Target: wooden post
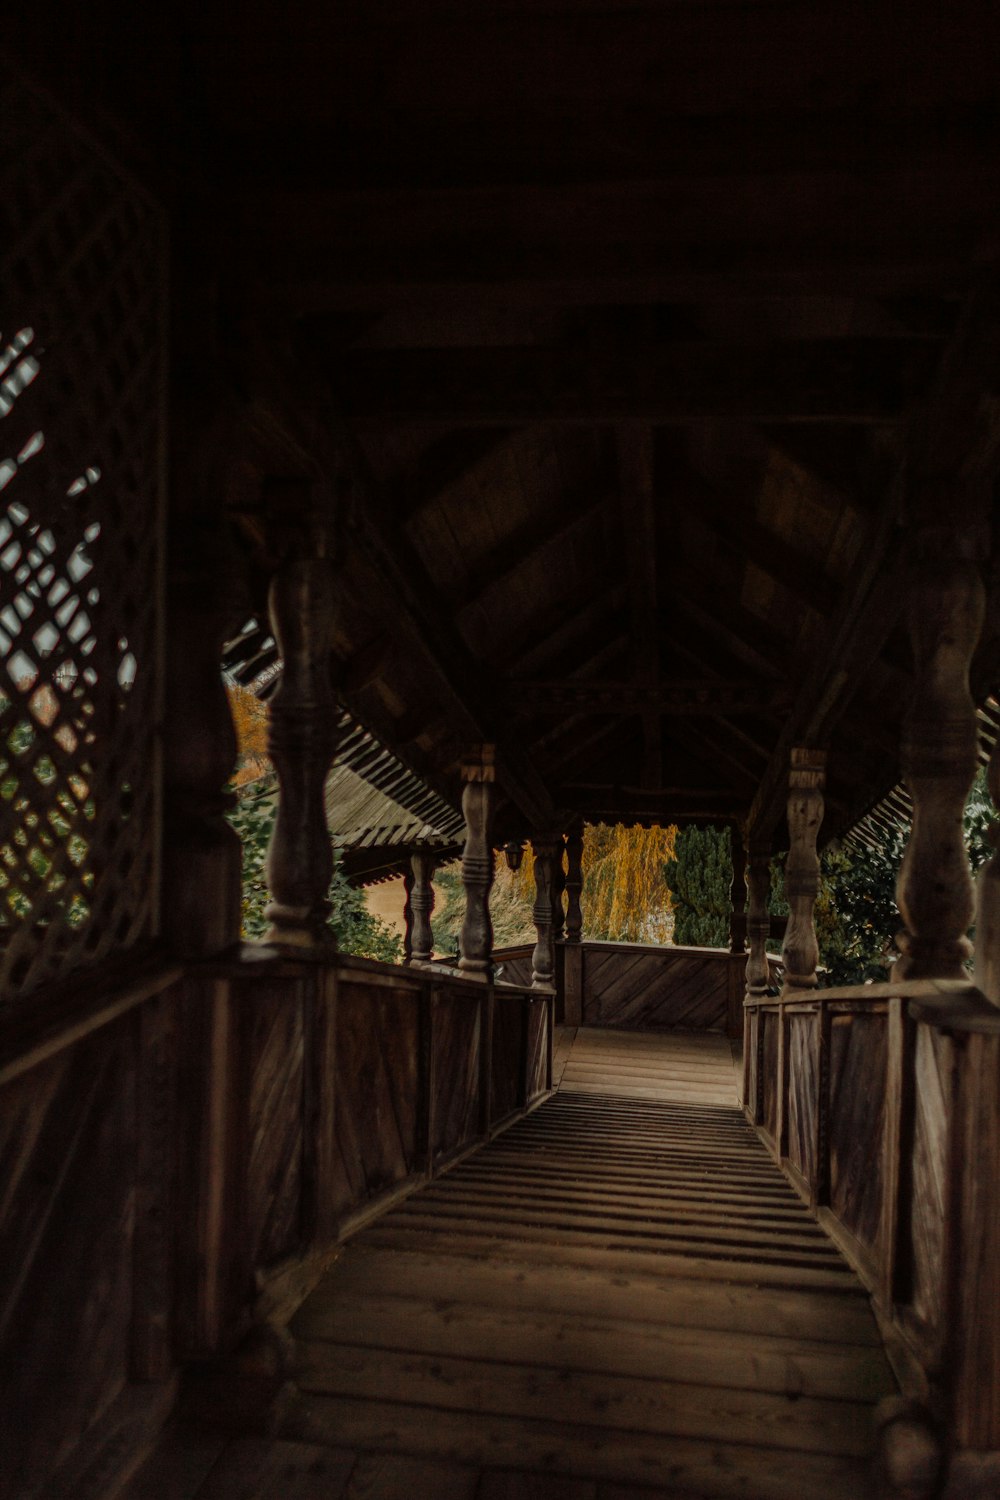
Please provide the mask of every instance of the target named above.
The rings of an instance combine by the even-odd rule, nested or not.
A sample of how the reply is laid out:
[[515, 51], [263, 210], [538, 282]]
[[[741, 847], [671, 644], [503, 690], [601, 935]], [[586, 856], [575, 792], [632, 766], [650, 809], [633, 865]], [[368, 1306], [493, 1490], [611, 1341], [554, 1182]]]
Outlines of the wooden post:
[[739, 824], [734, 823], [731, 832], [732, 874], [730, 893], [731, 916], [730, 923], [730, 951], [733, 955], [744, 953], [747, 945], [747, 923], [745, 914], [747, 901], [746, 867], [747, 857], [743, 831]]
[[563, 894], [566, 888], [566, 873], [564, 860], [565, 848], [564, 840], [561, 836], [555, 842], [553, 846], [551, 894], [552, 910], [552, 924], [553, 940], [557, 943], [563, 940], [566, 915], [563, 899]]
[[908, 608], [916, 681], [914, 697], [905, 725], [902, 752], [904, 778], [914, 806], [913, 825], [897, 883], [897, 902], [906, 927], [897, 939], [902, 955], [894, 967], [893, 978], [964, 978], [964, 961], [971, 949], [965, 935], [973, 917], [973, 890], [963, 833], [963, 812], [977, 766], [977, 719], [969, 685], [969, 667], [979, 636], [984, 611], [984, 589], [979, 569], [973, 562], [958, 560], [937, 531], [922, 538], [923, 554], [914, 565]]
[[748, 897], [747, 916], [748, 957], [746, 967], [746, 985], [748, 994], [760, 998], [768, 992], [770, 974], [765, 945], [770, 934], [769, 898], [770, 894], [770, 852], [768, 847], [751, 844], [747, 857], [745, 876]]
[[266, 860], [271, 900], [266, 911], [270, 924], [265, 941], [301, 947], [333, 945], [327, 922], [330, 907], [328, 897], [333, 868], [333, 852], [326, 821], [325, 782], [336, 750], [338, 714], [330, 673], [330, 649], [334, 603], [334, 573], [329, 559], [322, 557], [288, 559], [272, 580], [269, 602], [272, 628], [283, 663], [281, 682], [271, 702], [268, 744], [279, 782], [278, 811]]
[[581, 898], [583, 881], [582, 870], [583, 836], [582, 828], [575, 828], [566, 837], [566, 868], [564, 885], [567, 895], [567, 904], [565, 920], [565, 941], [569, 944], [580, 943], [582, 933], [582, 921]]
[[410, 865], [403, 872], [404, 898], [403, 918], [404, 922], [403, 951], [403, 964], [409, 964], [412, 958], [413, 942], [413, 925], [414, 917], [412, 901], [412, 895], [414, 883], [414, 874], [411, 861]]
[[785, 891], [790, 910], [782, 952], [784, 968], [784, 992], [817, 987], [819, 953], [814, 920], [814, 907], [819, 884], [818, 836], [823, 817], [826, 752], [810, 748], [794, 748], [791, 753], [790, 791], [788, 806], [790, 845], [785, 874]]
[[536, 895], [532, 912], [537, 934], [532, 957], [532, 988], [550, 990], [554, 988], [555, 957], [552, 890], [554, 866], [562, 847], [561, 839], [550, 837], [537, 837], [532, 840]]
[[238, 624], [238, 604], [229, 598], [230, 564], [220, 532], [195, 525], [184, 536], [183, 554], [171, 557], [167, 586], [167, 634], [171, 647], [166, 656], [164, 730], [164, 802], [162, 859], [161, 929], [171, 952], [185, 958], [203, 957], [238, 943], [241, 929], [241, 845], [238, 837], [223, 815], [234, 799], [225, 790], [237, 758], [237, 741], [219, 663], [226, 638]]
[[491, 830], [495, 784], [494, 746], [486, 745], [463, 762], [462, 774], [465, 784], [462, 800], [466, 834], [462, 863], [462, 881], [466, 898], [465, 918], [461, 929], [459, 968], [470, 978], [489, 980], [492, 976], [492, 926], [488, 903], [494, 872]]
[[410, 899], [413, 917], [411, 941], [412, 947], [411, 956], [413, 962], [430, 963], [433, 951], [433, 940], [431, 922], [435, 896], [432, 881], [437, 859], [427, 851], [414, 852], [411, 860], [412, 876], [412, 889]]
[[582, 1023], [583, 997], [583, 965], [581, 896], [583, 880], [582, 868], [583, 838], [582, 827], [576, 826], [566, 837], [567, 866], [566, 877], [567, 904], [563, 961], [563, 1023], [574, 1028]]

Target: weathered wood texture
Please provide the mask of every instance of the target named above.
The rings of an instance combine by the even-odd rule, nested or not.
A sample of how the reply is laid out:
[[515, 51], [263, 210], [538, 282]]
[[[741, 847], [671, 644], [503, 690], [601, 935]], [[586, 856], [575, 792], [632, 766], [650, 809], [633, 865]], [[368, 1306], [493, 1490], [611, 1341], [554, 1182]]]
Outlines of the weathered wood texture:
[[949, 1175], [949, 1108], [952, 1085], [953, 1045], [948, 1038], [926, 1027], [918, 1028], [915, 1046], [916, 1081], [914, 1107], [912, 1159], [911, 1219], [909, 1242], [912, 1309], [929, 1336], [929, 1347], [938, 1347], [942, 1336], [944, 1315], [945, 1227], [948, 1205]]
[[479, 1135], [482, 1108], [480, 1050], [484, 1020], [482, 1005], [471, 1000], [467, 994], [449, 994], [445, 992], [437, 997], [434, 1012], [434, 1042], [435, 1068], [432, 1109], [432, 1146], [434, 1161], [439, 1162], [470, 1145]]
[[246, 1214], [245, 1218], [246, 1250], [252, 1266], [263, 1269], [293, 1253], [300, 1246], [303, 1179], [303, 1107], [305, 1084], [304, 1015], [304, 981], [277, 979], [233, 986], [233, 1019], [240, 1033], [235, 1043], [240, 1071], [235, 1093], [246, 1100]]
[[495, 995], [493, 1011], [490, 1100], [491, 1118], [500, 1122], [514, 1113], [524, 1102], [526, 1071], [526, 1020], [523, 1005], [515, 1003], [498, 991]]
[[129, 1376], [133, 1288], [132, 1259], [137, 1179], [136, 1034], [133, 1017], [126, 1017], [18, 1077], [0, 1092], [0, 1159], [5, 1187], [0, 1232], [0, 1300], [4, 1345], [0, 1374], [5, 1436], [0, 1493], [13, 1499], [31, 1492], [61, 1462], [122, 1389]]
[[362, 983], [340, 983], [337, 1004], [336, 1134], [340, 1158], [334, 1190], [335, 1202], [343, 1213], [404, 1181], [417, 1170], [419, 1087], [419, 991], [399, 988], [372, 992]]
[[777, 1010], [761, 1011], [760, 1020], [762, 1043], [762, 1072], [760, 1082], [762, 1093], [761, 1123], [772, 1142], [776, 1142], [778, 1134], [780, 1085], [779, 1076], [779, 1014]]
[[882, 1323], [914, 1398], [943, 1402], [948, 1440], [961, 1448], [994, 1449], [1000, 1440], [1000, 1409], [996, 1397], [1000, 1357], [1000, 1329], [995, 1318], [998, 1219], [991, 1205], [1000, 1148], [998, 1019], [994, 1010], [967, 982], [895, 980], [884, 985], [814, 991], [812, 996], [747, 1003], [747, 1117], [757, 1124], [772, 1154], [873, 1293]]
[[98, 1498], [76, 1469], [111, 1480], [130, 1463], [130, 1443], [150, 1442], [168, 1407], [174, 1360], [229, 1350], [251, 1324], [255, 1302], [355, 1228], [359, 1214], [491, 1134], [497, 1122], [482, 1098], [483, 1028], [493, 1014], [492, 1091], [506, 1119], [544, 1095], [551, 1072], [551, 996], [457, 979], [454, 975], [335, 958], [325, 964], [280, 961], [224, 964], [176, 982], [174, 970], [107, 1001], [98, 992], [92, 1012], [16, 1051], [4, 1031], [0, 1088], [0, 1167], [5, 1188], [0, 1207], [0, 1392], [8, 1415], [0, 1497], [21, 1500], [59, 1470], [74, 1495]]
[[880, 1219], [883, 1183], [882, 1138], [884, 1119], [886, 1071], [886, 1021], [884, 1012], [874, 1015], [859, 1013], [834, 1015], [831, 1028], [829, 1149], [831, 1208], [836, 1217], [869, 1249], [875, 1248]]
[[745, 959], [726, 950], [591, 943], [583, 943], [583, 1024], [647, 1030], [679, 1029], [709, 1031], [739, 1035], [742, 1024], [741, 1008]]
[[503, 982], [530, 988], [532, 975], [532, 945], [523, 945], [515, 948], [494, 950], [494, 961], [498, 968], [502, 965], [502, 973], [498, 976]]
[[788, 1084], [787, 1135], [789, 1160], [809, 1183], [815, 1183], [817, 1174], [817, 1134], [819, 1091], [818, 1069], [819, 1065], [818, 1042], [820, 1019], [817, 1013], [790, 1017], [788, 1027]]
[[526, 1103], [530, 1103], [545, 1094], [550, 1086], [550, 1067], [551, 1047], [549, 1032], [551, 1023], [550, 1008], [543, 1003], [529, 1007], [525, 1015], [526, 1037]]

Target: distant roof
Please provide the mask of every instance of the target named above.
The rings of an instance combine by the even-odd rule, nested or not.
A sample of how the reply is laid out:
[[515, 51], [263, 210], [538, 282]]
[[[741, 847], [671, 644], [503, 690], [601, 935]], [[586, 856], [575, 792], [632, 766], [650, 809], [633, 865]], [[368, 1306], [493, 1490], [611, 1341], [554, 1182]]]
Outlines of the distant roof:
[[448, 820], [428, 821], [415, 815], [404, 806], [371, 784], [348, 765], [337, 761], [326, 783], [327, 819], [334, 845], [341, 850], [343, 866], [349, 878], [356, 883], [369, 884], [391, 876], [407, 855], [417, 849], [432, 849], [444, 858], [459, 851], [463, 830], [463, 820], [450, 809]]
[[[340, 737], [336, 756], [326, 787], [327, 821], [334, 844], [341, 852], [344, 871], [354, 883], [367, 884], [391, 877], [415, 848], [433, 848], [445, 858], [459, 851], [464, 833], [463, 815], [392, 753], [346, 709], [341, 710], [338, 725]], [[253, 620], [224, 648], [223, 665], [236, 681], [265, 698], [281, 673], [274, 640]]]
[[[845, 844], [862, 844], [874, 849], [880, 848], [887, 837], [907, 827], [912, 822], [913, 810], [912, 801], [904, 784], [900, 782], [879, 800], [849, 831], [844, 838]], [[981, 767], [987, 764], [1000, 734], [1000, 701], [991, 695], [977, 711], [979, 734], [978, 758]]]

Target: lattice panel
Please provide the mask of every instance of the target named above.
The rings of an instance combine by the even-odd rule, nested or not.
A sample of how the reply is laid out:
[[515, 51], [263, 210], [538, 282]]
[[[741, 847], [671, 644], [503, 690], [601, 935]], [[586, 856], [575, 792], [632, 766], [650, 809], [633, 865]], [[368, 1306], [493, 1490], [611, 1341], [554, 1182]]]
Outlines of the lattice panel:
[[18, 81], [0, 87], [7, 150], [0, 164], [0, 284], [4, 289], [0, 368], [0, 994], [6, 999], [147, 940], [155, 928], [158, 773], [154, 739], [158, 704], [163, 487], [165, 235], [162, 211], [114, 163], [45, 98]]

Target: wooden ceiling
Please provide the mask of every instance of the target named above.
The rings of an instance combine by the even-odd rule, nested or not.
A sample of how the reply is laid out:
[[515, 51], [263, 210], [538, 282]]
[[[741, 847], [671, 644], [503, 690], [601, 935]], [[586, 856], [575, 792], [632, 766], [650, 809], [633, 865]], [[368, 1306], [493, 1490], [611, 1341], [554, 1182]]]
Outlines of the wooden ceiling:
[[[217, 267], [240, 324], [281, 325], [302, 376], [293, 389], [272, 378], [267, 400], [293, 423], [309, 405], [312, 458], [322, 466], [349, 447], [353, 487], [337, 651], [346, 705], [434, 785], [454, 793], [459, 757], [477, 739], [498, 744], [502, 832], [522, 833], [569, 817], [652, 820], [741, 818], [780, 841], [789, 747], [800, 742], [830, 745], [827, 836], [846, 830], [898, 777], [899, 722], [910, 690], [908, 646], [899, 619], [913, 475], [939, 482], [944, 515], [974, 415], [995, 392], [998, 322], [993, 270], [1000, 239], [1000, 99], [995, 6], [733, 0], [484, 0], [231, 6], [205, 0], [185, 24], [98, 2], [57, 56], [43, 5], [21, 22], [23, 50], [77, 108], [123, 119], [174, 209], [179, 266]], [[996, 628], [991, 622], [977, 671], [977, 691], [993, 686]], [[992, 482], [992, 450], [979, 469]]]

